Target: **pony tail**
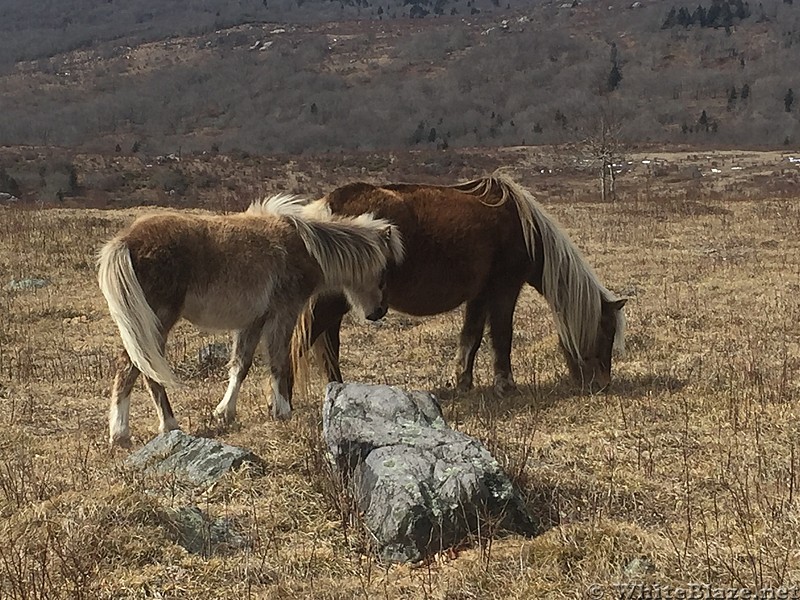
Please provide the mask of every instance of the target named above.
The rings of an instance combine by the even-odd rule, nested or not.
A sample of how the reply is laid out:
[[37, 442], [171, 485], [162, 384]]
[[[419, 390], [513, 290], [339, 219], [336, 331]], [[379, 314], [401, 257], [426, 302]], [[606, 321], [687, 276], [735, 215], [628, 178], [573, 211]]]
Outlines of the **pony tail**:
[[98, 261], [98, 283], [108, 305], [110, 313], [119, 330], [123, 345], [134, 365], [147, 377], [163, 385], [176, 386], [180, 385], [168, 364], [162, 350], [164, 339], [161, 330], [160, 320], [149, 305], [133, 268], [129, 247], [122, 239], [116, 238], [107, 243], [100, 251]]
[[313, 319], [313, 309], [317, 297], [312, 297], [306, 304], [299, 316], [292, 334], [290, 346], [290, 363], [293, 376], [295, 393], [300, 389], [307, 398], [310, 394], [311, 384], [311, 366], [317, 362], [316, 349], [316, 344], [312, 347], [310, 340], [311, 327]]

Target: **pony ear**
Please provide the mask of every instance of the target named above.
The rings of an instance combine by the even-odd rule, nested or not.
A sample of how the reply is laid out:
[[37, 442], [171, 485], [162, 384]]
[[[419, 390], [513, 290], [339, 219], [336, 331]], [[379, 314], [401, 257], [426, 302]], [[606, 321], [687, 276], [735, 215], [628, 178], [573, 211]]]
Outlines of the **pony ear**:
[[614, 310], [618, 311], [622, 309], [628, 301], [628, 298], [621, 298], [613, 301], [607, 302], [607, 306], [608, 306]]
[[392, 225], [388, 225], [383, 228], [382, 233], [384, 240], [388, 242], [392, 240], [393, 234], [393, 229]]

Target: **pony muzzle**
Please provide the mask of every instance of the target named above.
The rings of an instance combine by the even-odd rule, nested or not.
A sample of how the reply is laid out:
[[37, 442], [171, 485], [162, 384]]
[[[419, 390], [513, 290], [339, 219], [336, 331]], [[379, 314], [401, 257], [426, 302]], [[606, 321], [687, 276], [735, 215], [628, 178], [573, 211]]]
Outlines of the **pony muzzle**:
[[370, 321], [378, 321], [384, 317], [388, 311], [388, 307], [380, 306], [373, 310], [373, 311], [366, 315], [366, 319]]
[[596, 359], [592, 359], [578, 367], [577, 381], [580, 385], [591, 392], [596, 392], [606, 390], [611, 382], [611, 375], [610, 368], [605, 367]]

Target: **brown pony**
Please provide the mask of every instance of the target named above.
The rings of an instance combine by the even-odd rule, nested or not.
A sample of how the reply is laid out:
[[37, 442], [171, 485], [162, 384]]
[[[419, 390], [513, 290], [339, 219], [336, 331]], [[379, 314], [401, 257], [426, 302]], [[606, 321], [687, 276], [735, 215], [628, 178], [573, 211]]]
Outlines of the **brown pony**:
[[[452, 186], [401, 184], [378, 186], [357, 182], [338, 188], [312, 204], [319, 211], [343, 216], [369, 212], [396, 225], [402, 234], [406, 251], [403, 264], [389, 266], [385, 301], [392, 308], [411, 315], [422, 316], [443, 313], [466, 303], [457, 361], [456, 386], [463, 391], [472, 387], [474, 361], [487, 320], [494, 353], [494, 390], [501, 395], [515, 388], [510, 361], [513, 313], [523, 283], [531, 284], [548, 302], [553, 313], [562, 350], [574, 379], [590, 389], [607, 387], [611, 376], [612, 348], [621, 352], [624, 347], [624, 299], [618, 298], [601, 284], [589, 265], [555, 220], [549, 216], [530, 194], [507, 176], [500, 173]], [[321, 352], [329, 381], [342, 381], [339, 363], [340, 325], [350, 305], [340, 294], [319, 297], [312, 311], [308, 342]]]
[[275, 418], [288, 419], [291, 413], [291, 375], [290, 342], [298, 317], [312, 297], [323, 292], [342, 292], [373, 321], [385, 315], [383, 300], [386, 264], [401, 262], [404, 250], [398, 232], [388, 222], [365, 215], [333, 220], [305, 214], [304, 202], [292, 196], [280, 195], [252, 205], [246, 213], [223, 216], [200, 216], [173, 212], [142, 217], [104, 246], [99, 255], [99, 283], [125, 347], [118, 361], [112, 393], [109, 421], [111, 445], [130, 445], [129, 416], [130, 392], [141, 371], [159, 415], [160, 432], [178, 428], [164, 386], [177, 383], [163, 353], [168, 333], [182, 316], [201, 328], [235, 331], [226, 395], [215, 409], [215, 415], [227, 422], [234, 421], [238, 391], [249, 370], [257, 344], [263, 338], [269, 356], [273, 392], [272, 413]]

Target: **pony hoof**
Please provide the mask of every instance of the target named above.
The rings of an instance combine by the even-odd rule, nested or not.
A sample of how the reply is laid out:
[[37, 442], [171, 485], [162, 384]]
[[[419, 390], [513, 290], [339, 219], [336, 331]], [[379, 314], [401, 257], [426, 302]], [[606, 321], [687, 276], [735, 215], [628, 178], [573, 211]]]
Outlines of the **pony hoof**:
[[112, 436], [109, 440], [109, 448], [113, 450], [114, 448], [127, 449], [132, 448], [132, 442], [130, 436]]
[[464, 393], [468, 392], [473, 389], [473, 383], [471, 379], [459, 379], [455, 388], [456, 392], [460, 393]]
[[287, 421], [291, 419], [291, 409], [278, 410], [273, 406], [272, 414], [274, 419], [280, 421]]
[[164, 422], [159, 428], [159, 433], [162, 434], [167, 433], [174, 430], [181, 430], [179, 423], [174, 419], [169, 419]]
[[494, 392], [497, 397], [504, 397], [517, 394], [519, 390], [516, 385], [513, 381], [505, 380], [495, 381], [494, 388]]
[[214, 412], [213, 415], [213, 419], [222, 424], [227, 426], [233, 424], [235, 420], [235, 415], [230, 415], [224, 412], [220, 413]]

